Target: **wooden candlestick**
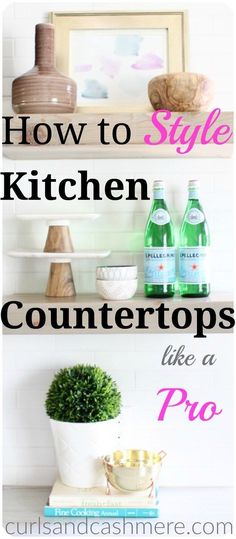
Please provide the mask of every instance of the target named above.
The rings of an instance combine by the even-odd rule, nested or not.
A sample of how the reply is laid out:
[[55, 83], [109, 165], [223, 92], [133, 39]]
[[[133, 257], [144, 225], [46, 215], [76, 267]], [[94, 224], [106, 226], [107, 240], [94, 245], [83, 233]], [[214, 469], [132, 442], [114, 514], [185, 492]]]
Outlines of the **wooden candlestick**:
[[[46, 296], [51, 297], [70, 297], [76, 294], [73, 278], [71, 263], [67, 261], [65, 262], [55, 262], [51, 263], [48, 281], [46, 291]], [[70, 230], [68, 224], [51, 224], [49, 227], [48, 233], [44, 249], [44, 252], [53, 252], [57, 253], [61, 252], [66, 253], [70, 253], [74, 251], [70, 234]]]
[[22, 249], [10, 251], [9, 255], [15, 257], [33, 258], [38, 259], [50, 260], [51, 264], [49, 274], [46, 291], [45, 293], [47, 297], [58, 298], [75, 296], [76, 294], [73, 278], [71, 263], [72, 259], [97, 258], [101, 258], [109, 256], [110, 250], [74, 251], [70, 235], [69, 224], [70, 220], [82, 220], [86, 219], [93, 220], [100, 216], [97, 214], [46, 214], [34, 215], [27, 214], [25, 215], [18, 215], [18, 218], [25, 221], [34, 220], [47, 220], [49, 228], [45, 245], [43, 251], [35, 249]]
[[56, 262], [50, 264], [50, 269], [49, 276], [46, 291], [46, 296], [51, 297], [70, 297], [76, 295], [71, 266], [70, 262], [64, 262], [60, 263]]
[[50, 225], [49, 228], [47, 237], [44, 249], [44, 252], [72, 252], [74, 251], [70, 234], [70, 230], [68, 225]]

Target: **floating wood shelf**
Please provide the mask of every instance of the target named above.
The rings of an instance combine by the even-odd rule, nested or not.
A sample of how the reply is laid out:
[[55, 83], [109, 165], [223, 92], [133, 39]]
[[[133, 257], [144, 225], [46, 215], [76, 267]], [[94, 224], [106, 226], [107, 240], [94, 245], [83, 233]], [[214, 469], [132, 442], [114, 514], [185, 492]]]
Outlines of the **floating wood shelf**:
[[[31, 114], [27, 124], [28, 139], [30, 145], [18, 145], [20, 138], [19, 132], [15, 131], [11, 132], [12, 145], [3, 145], [3, 151], [5, 156], [11, 159], [21, 160], [57, 159], [100, 158], [178, 158], [231, 157], [233, 150], [233, 136], [227, 144], [217, 145], [213, 143], [202, 145], [198, 136], [195, 146], [189, 153], [182, 155], [176, 153], [176, 147], [167, 142], [159, 146], [147, 146], [144, 142], [144, 134], [151, 134], [154, 141], [157, 136], [157, 132], [151, 121], [152, 109], [145, 112], [121, 113], [111, 113], [101, 112], [100, 114], [90, 112], [86, 113], [62, 114]], [[131, 138], [129, 144], [119, 145], [112, 143], [105, 145], [101, 145], [98, 125], [103, 117], [109, 125], [107, 138], [111, 141], [111, 132], [116, 123], [125, 123], [129, 125], [131, 130]], [[183, 116], [183, 125], [190, 124], [192, 129], [199, 124], [203, 125], [208, 117], [209, 112], [193, 113], [172, 113], [171, 119], [164, 122], [167, 130], [179, 116]], [[68, 136], [66, 143], [61, 146], [54, 123], [61, 123], [63, 135], [67, 132], [68, 124], [72, 123], [76, 133], [79, 129], [78, 124], [83, 123], [87, 124], [79, 145], [74, 143], [72, 137]], [[51, 141], [45, 145], [36, 144], [31, 136], [35, 125], [44, 123], [49, 124], [52, 131]], [[209, 132], [210, 135], [221, 124], [228, 124], [233, 130], [233, 112], [222, 112], [219, 118]], [[11, 126], [16, 129], [21, 127], [19, 116], [7, 113], [13, 117]], [[46, 137], [46, 128], [42, 126], [38, 135], [42, 142]], [[125, 135], [121, 133], [120, 137]]]
[[[216, 323], [214, 328], [210, 330], [204, 330], [205, 334], [214, 333], [225, 333], [226, 330], [219, 327], [220, 317], [220, 310], [224, 308], [233, 308], [233, 303], [232, 294], [224, 293], [212, 293], [208, 298], [182, 298], [177, 296], [173, 298], [165, 299], [157, 299], [145, 298], [140, 294], [129, 300], [115, 301], [107, 301], [100, 298], [96, 295], [89, 294], [85, 295], [79, 295], [69, 298], [48, 298], [41, 294], [15, 294], [4, 298], [4, 305], [8, 302], [20, 302], [24, 305], [20, 310], [15, 306], [9, 307], [9, 320], [11, 324], [16, 325], [22, 323], [22, 327], [15, 329], [7, 328], [3, 325], [3, 333], [10, 334], [78, 334], [87, 333], [92, 334], [133, 333], [150, 334], [179, 333], [183, 334], [188, 333], [196, 334], [196, 308], [213, 308], [216, 313]], [[148, 317], [149, 328], [145, 329], [137, 329], [136, 327], [138, 320], [138, 309], [143, 308], [152, 308], [157, 309], [162, 302], [170, 310], [166, 313], [165, 324], [171, 326], [167, 329], [163, 330], [158, 327], [156, 316]], [[97, 327], [96, 329], [77, 329], [73, 327], [76, 322], [76, 308], [84, 309], [89, 308], [94, 309], [94, 315]], [[192, 316], [192, 323], [187, 329], [179, 330], [174, 327], [172, 321], [172, 316], [173, 312], [176, 308], [180, 308], [190, 309]], [[30, 309], [40, 309], [44, 310], [46, 317], [46, 324], [40, 329], [30, 329], [25, 322], [25, 318], [26, 312]], [[59, 320], [61, 323], [62, 317], [62, 309], [68, 308], [71, 328], [67, 329], [52, 329], [50, 322], [50, 314], [53, 307], [59, 312]], [[115, 319], [117, 311], [122, 308], [129, 308], [134, 312], [133, 327], [129, 329], [120, 329], [116, 326]], [[99, 311], [105, 302], [109, 305], [107, 306], [112, 309], [109, 314], [109, 323], [114, 327], [111, 329], [104, 329], [101, 324], [101, 311]], [[39, 317], [37, 310], [33, 317], [33, 324], [38, 325]], [[87, 314], [84, 319], [84, 323], [86, 326]], [[234, 330], [228, 330], [227, 333], [232, 333]]]

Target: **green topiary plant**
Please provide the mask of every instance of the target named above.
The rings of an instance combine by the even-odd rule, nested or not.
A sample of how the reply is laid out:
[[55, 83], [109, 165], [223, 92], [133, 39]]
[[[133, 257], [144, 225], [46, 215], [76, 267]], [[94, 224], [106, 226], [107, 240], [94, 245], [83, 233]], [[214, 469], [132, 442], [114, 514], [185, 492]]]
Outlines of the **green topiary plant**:
[[80, 423], [86, 423], [103, 421], [115, 418], [119, 415], [121, 407], [121, 395], [116, 384], [109, 375], [100, 368], [96, 366], [82, 364], [67, 368], [61, 369], [55, 376], [48, 391], [45, 404], [47, 415], [52, 419], [65, 422]]

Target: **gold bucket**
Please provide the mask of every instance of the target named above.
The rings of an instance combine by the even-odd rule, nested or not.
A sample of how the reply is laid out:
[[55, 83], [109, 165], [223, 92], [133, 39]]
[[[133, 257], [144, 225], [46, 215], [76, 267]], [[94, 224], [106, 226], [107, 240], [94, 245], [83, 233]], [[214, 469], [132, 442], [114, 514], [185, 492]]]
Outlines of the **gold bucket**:
[[110, 485], [119, 490], [125, 492], [132, 492], [143, 491], [150, 489], [149, 496], [152, 496], [154, 486], [156, 485], [159, 477], [160, 470], [162, 465], [162, 461], [166, 455], [165, 451], [156, 452], [138, 449], [128, 449], [126, 450], [118, 450], [103, 458], [103, 462], [107, 483], [107, 494], [110, 494]]

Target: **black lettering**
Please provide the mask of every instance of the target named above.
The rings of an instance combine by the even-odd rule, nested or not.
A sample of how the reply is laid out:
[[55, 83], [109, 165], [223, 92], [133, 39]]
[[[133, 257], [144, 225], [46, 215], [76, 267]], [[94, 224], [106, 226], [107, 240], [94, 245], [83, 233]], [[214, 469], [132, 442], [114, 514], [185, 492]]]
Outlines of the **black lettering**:
[[[76, 314], [76, 323], [74, 327], [78, 329], [97, 329], [97, 327], [95, 324], [95, 314], [93, 309], [89, 307], [84, 309], [80, 308], [76, 308], [75, 310]], [[85, 312], [87, 315], [87, 325], [83, 325], [83, 316]]]
[[100, 123], [97, 124], [100, 129], [100, 140], [101, 144], [105, 145], [109, 145], [111, 143], [107, 141], [105, 139], [105, 127], [108, 127], [110, 124], [103, 119], [102, 119]]
[[10, 181], [12, 180], [12, 175], [14, 175], [14, 172], [1, 172], [4, 178], [4, 194], [2, 198], [1, 196], [1, 200], [14, 200], [14, 196], [11, 196], [11, 190], [16, 195], [18, 199], [23, 200], [28, 200], [29, 198], [24, 195], [22, 191], [18, 185], [18, 182], [28, 173], [24, 172], [17, 172], [17, 177], [14, 181]]
[[2, 323], [6, 328], [11, 329], [18, 329], [22, 327], [23, 323], [13, 325], [9, 320], [9, 313], [10, 307], [15, 306], [18, 308], [16, 309], [22, 309], [23, 305], [21, 302], [17, 301], [9, 301], [4, 304], [1, 310], [1, 319]]
[[[230, 315], [234, 315], [234, 310], [235, 309], [227, 307], [229, 308], [224, 308], [220, 310], [219, 314], [222, 320], [228, 322], [228, 324], [226, 325], [222, 322], [219, 323], [219, 327], [220, 327], [223, 329], [231, 329], [234, 327], [235, 323], [234, 316], [230, 316]], [[226, 313], [228, 312], [229, 314]]]
[[[56, 200], [57, 197], [52, 194], [52, 183], [56, 183], [58, 181], [54, 178], [52, 178], [51, 174], [48, 174], [42, 181], [45, 185], [45, 198], [48, 200]], [[59, 190], [60, 188], [60, 183], [59, 185]]]
[[[112, 132], [113, 141], [117, 144], [119, 145], [123, 145], [127, 144], [130, 140], [131, 136], [131, 130], [128, 124], [124, 123], [118, 123], [114, 125]], [[126, 128], [125, 129], [124, 139], [121, 141], [122, 140], [118, 140], [118, 128], [120, 131], [120, 127]]]
[[[34, 126], [33, 133], [34, 139], [37, 144], [42, 145], [48, 144], [51, 140], [52, 136], [52, 131], [50, 125], [49, 125], [46, 123], [39, 123]], [[40, 139], [40, 136], [38, 139], [38, 131], [39, 129], [39, 134], [42, 126], [45, 127], [45, 128], [47, 135], [45, 139], [43, 140]]]
[[72, 200], [76, 198], [76, 195], [74, 194], [70, 196], [67, 194], [66, 193], [66, 187], [67, 183], [70, 184], [71, 187], [76, 185], [76, 181], [73, 179], [65, 179], [61, 181], [59, 185], [59, 193], [60, 197], [64, 200]]
[[107, 306], [109, 305], [106, 303], [104, 303], [102, 307], [98, 309], [101, 313], [101, 324], [104, 329], [112, 329], [113, 327], [112, 325], [108, 323], [108, 312], [111, 312], [112, 310], [112, 308]]
[[164, 304], [165, 303], [161, 303], [159, 307], [156, 310], [156, 311], [158, 314], [158, 324], [160, 329], [169, 329], [170, 327], [170, 326], [165, 324], [165, 312], [169, 312], [169, 308], [166, 308]]
[[115, 322], [118, 328], [119, 327], [121, 329], [129, 329], [133, 326], [132, 322], [129, 324], [123, 324], [123, 320], [133, 320], [134, 316], [133, 311], [129, 308], [121, 308], [117, 310], [115, 314]]
[[155, 309], [150, 307], [150, 308], [143, 309], [145, 308], [139, 308], [135, 309], [138, 311], [138, 325], [136, 325], [136, 329], [148, 329], [149, 327], [150, 326], [146, 325], [146, 314], [150, 314], [150, 315], [154, 314], [155, 310]]
[[22, 137], [21, 141], [17, 144], [29, 144], [31, 143], [27, 141], [27, 120], [30, 119], [30, 116], [18, 116], [22, 123], [22, 127], [18, 128], [12, 128], [11, 125], [11, 120], [15, 118], [12, 116], [3, 116], [3, 120], [5, 120], [5, 139], [2, 144], [10, 145], [15, 143], [11, 141], [11, 140], [10, 136], [11, 132], [20, 132], [22, 136]]
[[[215, 309], [209, 308], [204, 308], [206, 309], [198, 308], [193, 309], [196, 311], [197, 315], [197, 333], [193, 336], [196, 338], [206, 338], [206, 336], [203, 331], [205, 329], [213, 329], [216, 323], [216, 314], [214, 310]], [[205, 322], [205, 314], [208, 314], [208, 319], [209, 321], [207, 325]]]
[[[32, 329], [40, 329], [45, 326], [46, 320], [46, 315], [43, 309], [35, 307], [34, 308], [30, 308], [26, 313], [26, 317], [25, 317], [28, 327]], [[37, 320], [37, 324], [36, 322], [36, 318], [34, 321], [33, 319], [35, 315], [36, 312], [38, 315]]]
[[148, 196], [148, 190], [147, 181], [144, 179], [136, 179], [138, 180], [130, 179], [125, 180], [128, 182], [129, 188], [129, 193], [127, 197], [126, 196], [126, 200], [138, 200], [139, 196], [136, 196], [136, 185], [139, 184], [141, 188], [140, 192], [140, 196], [141, 200], [147, 200], [151, 199]]
[[[176, 308], [173, 312], [172, 316], [172, 320], [174, 327], [180, 329], [184, 329], [188, 328], [191, 324], [192, 320], [192, 316], [190, 310], [186, 308]], [[179, 320], [179, 315], [182, 311], [185, 315], [185, 320], [182, 325], [180, 325]]]
[[[112, 193], [112, 191], [117, 190], [121, 190], [121, 192], [124, 188], [123, 183], [121, 180], [117, 179], [111, 179], [107, 181], [105, 185], [105, 194], [108, 199], [113, 200], [119, 200], [122, 198], [122, 194], [115, 196]], [[116, 183], [116, 185], [113, 185], [113, 183]]]
[[[33, 178], [28, 180], [31, 185], [31, 195], [30, 199], [33, 200], [41, 200], [40, 196], [39, 198], [38, 195], [38, 181]], [[38, 175], [38, 171], [34, 169], [34, 170], [31, 171], [31, 175], [36, 177]]]
[[61, 122], [55, 122], [54, 124], [57, 130], [57, 131], [61, 144], [66, 144], [67, 139], [70, 134], [75, 144], [80, 144], [81, 137], [82, 137], [85, 126], [87, 126], [87, 123], [77, 123], [80, 128], [78, 136], [77, 135], [74, 128], [73, 124], [69, 123], [67, 128], [65, 132], [65, 134], [64, 135], [61, 128], [64, 124]]
[[51, 326], [55, 329], [60, 329], [62, 328], [67, 329], [71, 329], [72, 327], [69, 322], [69, 318], [70, 312], [68, 308], [60, 308], [59, 311], [62, 315], [62, 321], [60, 324], [58, 321], [58, 309], [54, 307], [55, 308], [49, 308], [48, 311], [51, 312]]
[[87, 179], [87, 170], [79, 170], [78, 172], [80, 173], [81, 177], [81, 196], [77, 198], [80, 200], [89, 200], [91, 199], [88, 195], [88, 185], [90, 182], [93, 186], [93, 195], [92, 199], [94, 200], [102, 200], [102, 197], [100, 197], [100, 184], [98, 180], [96, 179]]

